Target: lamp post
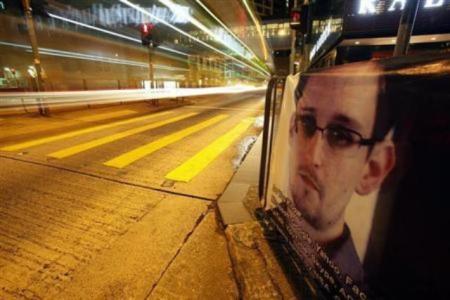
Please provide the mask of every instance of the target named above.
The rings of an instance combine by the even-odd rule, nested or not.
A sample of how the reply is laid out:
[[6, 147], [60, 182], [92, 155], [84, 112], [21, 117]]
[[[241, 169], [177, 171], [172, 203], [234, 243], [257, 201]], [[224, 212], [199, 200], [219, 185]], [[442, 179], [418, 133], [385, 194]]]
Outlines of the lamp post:
[[[22, 0], [22, 3], [24, 11], [27, 29], [31, 45], [32, 50], [33, 60], [34, 67], [36, 71], [36, 84], [38, 93], [45, 90], [42, 75], [42, 70], [37, 39], [36, 34], [32, 12], [30, 4], [30, 0]], [[44, 116], [48, 115], [48, 110], [40, 98], [37, 98], [39, 113]]]
[[154, 77], [153, 60], [153, 50], [151, 46], [150, 47], [149, 45], [148, 50], [149, 71], [150, 89], [154, 89], [155, 88], [154, 83]]

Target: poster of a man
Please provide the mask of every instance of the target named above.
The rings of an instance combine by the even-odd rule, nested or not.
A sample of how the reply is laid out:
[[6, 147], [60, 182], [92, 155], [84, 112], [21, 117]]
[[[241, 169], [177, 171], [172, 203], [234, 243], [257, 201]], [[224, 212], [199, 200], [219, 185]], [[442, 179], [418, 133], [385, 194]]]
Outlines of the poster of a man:
[[303, 219], [302, 226], [312, 239], [319, 243], [334, 262], [356, 282], [363, 282], [363, 272], [349, 230], [344, 219], [346, 208], [353, 194], [366, 195], [378, 189], [395, 164], [395, 148], [389, 133], [393, 124], [390, 117], [389, 106], [383, 98], [383, 81], [379, 67], [374, 62], [344, 65], [330, 70], [313, 73], [301, 79], [297, 89], [296, 112], [291, 116], [290, 133], [290, 143], [292, 155], [290, 173], [290, 190], [295, 207], [300, 212]]
[[307, 274], [315, 286], [314, 290], [320, 290], [328, 298], [342, 299], [395, 298], [422, 299], [434, 294], [433, 299], [448, 299], [447, 275], [450, 264], [448, 253], [449, 245], [445, 230], [449, 228], [448, 173], [450, 166], [450, 104], [448, 90], [450, 75], [450, 57], [446, 54], [433, 56], [417, 56], [360, 62], [312, 70], [295, 77], [288, 78], [274, 140], [266, 206], [267, 218], [286, 243], [295, 266], [303, 276]]

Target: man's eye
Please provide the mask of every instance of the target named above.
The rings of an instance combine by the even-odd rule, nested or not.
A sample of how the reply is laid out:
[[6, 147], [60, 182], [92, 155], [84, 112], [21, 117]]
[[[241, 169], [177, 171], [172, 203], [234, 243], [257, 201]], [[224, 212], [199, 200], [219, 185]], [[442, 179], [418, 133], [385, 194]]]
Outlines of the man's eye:
[[339, 128], [331, 128], [328, 130], [327, 137], [328, 141], [331, 146], [343, 148], [353, 146], [356, 142], [356, 140], [353, 133], [347, 130]]
[[314, 133], [316, 129], [316, 126], [314, 117], [308, 116], [302, 116], [299, 118], [299, 122], [302, 129], [304, 133], [308, 136], [312, 136]]

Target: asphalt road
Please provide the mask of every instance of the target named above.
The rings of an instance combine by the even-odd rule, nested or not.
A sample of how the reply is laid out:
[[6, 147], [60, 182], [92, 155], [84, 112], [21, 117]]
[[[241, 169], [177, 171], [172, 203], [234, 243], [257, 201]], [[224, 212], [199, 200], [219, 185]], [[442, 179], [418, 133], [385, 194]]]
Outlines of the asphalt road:
[[79, 111], [53, 113], [48, 119], [36, 116], [5, 117], [0, 120], [0, 299], [95, 299], [152, 298], [179, 299], [181, 295], [190, 298], [237, 298], [238, 290], [224, 235], [215, 211], [215, 202], [226, 187], [248, 146], [259, 133], [263, 106], [263, 94], [206, 97], [183, 103], [166, 101], [158, 106], [143, 103], [96, 108]]

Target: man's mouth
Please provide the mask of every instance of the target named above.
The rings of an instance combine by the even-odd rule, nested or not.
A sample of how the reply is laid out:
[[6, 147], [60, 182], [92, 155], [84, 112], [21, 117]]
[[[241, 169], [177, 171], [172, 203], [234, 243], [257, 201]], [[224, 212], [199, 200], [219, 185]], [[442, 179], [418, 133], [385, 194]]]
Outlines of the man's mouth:
[[307, 186], [308, 186], [320, 192], [320, 188], [319, 185], [315, 179], [308, 173], [304, 171], [299, 171], [298, 173]]

